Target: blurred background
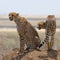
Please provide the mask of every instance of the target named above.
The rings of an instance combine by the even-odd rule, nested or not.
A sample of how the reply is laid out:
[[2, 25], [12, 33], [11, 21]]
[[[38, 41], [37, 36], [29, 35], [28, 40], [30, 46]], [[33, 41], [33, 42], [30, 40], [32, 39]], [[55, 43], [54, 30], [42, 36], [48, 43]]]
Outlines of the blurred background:
[[[34, 27], [34, 29], [35, 27], [41, 39], [42, 40], [44, 40], [45, 36], [45, 30], [44, 29], [38, 30], [36, 27], [37, 27], [37, 23], [41, 21], [45, 21], [46, 17], [46, 16], [51, 15], [55, 15], [56, 17], [57, 29], [56, 27], [55, 41], [53, 48], [53, 49], [60, 50], [60, 6], [59, 8], [60, 4], [60, 1], [58, 0], [4, 0], [6, 1], [2, 0], [0, 2], [0, 59], [2, 59], [2, 56], [8, 51], [13, 49], [14, 48], [19, 48], [19, 37], [17, 32], [15, 23], [12, 21], [13, 22], [9, 21], [8, 16], [9, 13], [12, 12], [16, 12], [20, 14], [20, 15], [25, 17]], [[45, 49], [44, 47], [43, 49]]]

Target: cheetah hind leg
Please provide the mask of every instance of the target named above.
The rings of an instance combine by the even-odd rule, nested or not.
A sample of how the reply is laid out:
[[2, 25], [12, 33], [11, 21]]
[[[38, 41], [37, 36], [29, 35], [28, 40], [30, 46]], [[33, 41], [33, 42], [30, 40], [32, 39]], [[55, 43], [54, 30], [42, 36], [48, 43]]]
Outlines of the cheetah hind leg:
[[33, 51], [34, 49], [29, 48], [31, 47], [27, 47], [24, 51], [24, 53], [27, 53]]
[[30, 47], [27, 47], [29, 48], [26, 48], [23, 55], [18, 54], [20, 59], [20, 60], [27, 54], [35, 50], [30, 49]]
[[24, 56], [30, 52], [32, 51], [29, 51], [30, 47], [28, 47], [24, 50], [24, 54], [20, 54], [20, 53], [19, 51], [17, 58], [16, 56], [16, 60], [21, 60]]

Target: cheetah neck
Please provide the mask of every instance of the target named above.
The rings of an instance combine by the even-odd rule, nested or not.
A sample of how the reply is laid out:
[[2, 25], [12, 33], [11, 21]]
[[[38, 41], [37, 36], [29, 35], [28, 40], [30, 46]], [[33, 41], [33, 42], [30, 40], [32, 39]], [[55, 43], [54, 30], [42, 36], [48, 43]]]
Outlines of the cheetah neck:
[[20, 20], [21, 20], [20, 16], [19, 16], [15, 18], [14, 21], [16, 24], [16, 25], [20, 25]]

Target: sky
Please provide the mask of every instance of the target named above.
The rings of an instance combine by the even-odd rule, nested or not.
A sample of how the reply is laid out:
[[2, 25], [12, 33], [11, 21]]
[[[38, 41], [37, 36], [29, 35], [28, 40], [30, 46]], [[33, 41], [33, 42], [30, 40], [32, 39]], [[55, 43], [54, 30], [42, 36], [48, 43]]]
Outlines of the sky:
[[0, 0], [0, 14], [7, 14], [11, 12], [15, 12], [19, 13], [23, 15], [44, 15], [51, 14], [60, 15], [60, 0]]

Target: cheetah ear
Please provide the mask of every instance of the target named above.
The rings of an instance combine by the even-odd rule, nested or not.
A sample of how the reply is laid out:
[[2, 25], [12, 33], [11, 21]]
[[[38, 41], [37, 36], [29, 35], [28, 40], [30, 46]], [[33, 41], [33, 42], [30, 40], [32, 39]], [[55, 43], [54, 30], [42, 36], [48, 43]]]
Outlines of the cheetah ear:
[[19, 13], [17, 13], [17, 16], [19, 16]]

